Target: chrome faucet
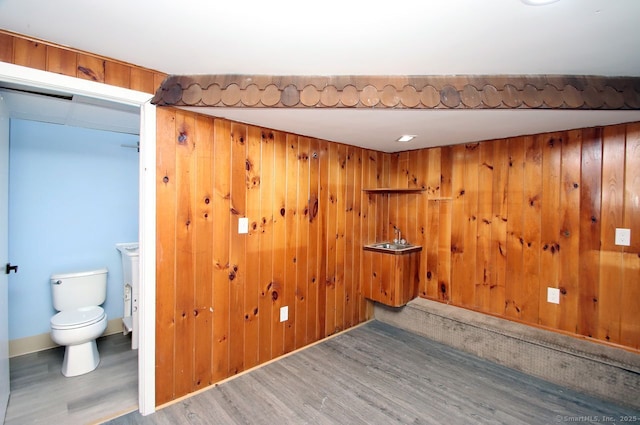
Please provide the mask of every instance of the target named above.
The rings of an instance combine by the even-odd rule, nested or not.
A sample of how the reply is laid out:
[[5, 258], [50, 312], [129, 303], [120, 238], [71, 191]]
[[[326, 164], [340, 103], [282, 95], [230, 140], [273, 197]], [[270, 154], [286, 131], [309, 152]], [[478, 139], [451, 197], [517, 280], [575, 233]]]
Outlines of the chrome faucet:
[[395, 226], [394, 227], [394, 233], [397, 237], [396, 238], [396, 243], [401, 243], [402, 237], [400, 229]]

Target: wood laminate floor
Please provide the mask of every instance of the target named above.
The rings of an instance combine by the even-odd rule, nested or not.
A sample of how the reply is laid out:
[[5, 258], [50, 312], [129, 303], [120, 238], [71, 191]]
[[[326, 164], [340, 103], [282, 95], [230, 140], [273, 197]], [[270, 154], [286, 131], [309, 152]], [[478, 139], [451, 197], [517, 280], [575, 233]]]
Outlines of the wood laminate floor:
[[131, 338], [118, 333], [97, 340], [101, 361], [97, 369], [88, 374], [69, 378], [62, 376], [61, 369], [65, 349], [61, 347], [11, 358], [10, 365], [11, 393], [4, 425], [47, 424], [60, 424], [69, 425], [97, 423], [120, 414], [137, 410], [138, 393], [137, 388], [137, 350], [131, 350]]
[[144, 417], [135, 412], [110, 421], [109, 425], [168, 424], [269, 424], [500, 424], [629, 423], [622, 420], [637, 418], [636, 423], [640, 423], [640, 412], [578, 393], [489, 362], [379, 322], [374, 321], [254, 370]]

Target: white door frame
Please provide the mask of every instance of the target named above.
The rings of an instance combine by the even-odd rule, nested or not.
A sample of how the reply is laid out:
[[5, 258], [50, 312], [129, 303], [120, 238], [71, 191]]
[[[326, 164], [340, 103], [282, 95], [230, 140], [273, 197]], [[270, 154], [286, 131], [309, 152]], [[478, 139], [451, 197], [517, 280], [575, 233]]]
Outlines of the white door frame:
[[2, 62], [0, 62], [0, 81], [66, 93], [80, 95], [140, 107], [140, 126], [139, 201], [139, 242], [140, 250], [139, 259], [140, 263], [139, 322], [138, 381], [139, 410], [143, 416], [155, 412], [155, 301], [156, 203], [155, 181], [156, 177], [156, 115], [155, 106], [150, 103], [152, 95], [132, 90]]

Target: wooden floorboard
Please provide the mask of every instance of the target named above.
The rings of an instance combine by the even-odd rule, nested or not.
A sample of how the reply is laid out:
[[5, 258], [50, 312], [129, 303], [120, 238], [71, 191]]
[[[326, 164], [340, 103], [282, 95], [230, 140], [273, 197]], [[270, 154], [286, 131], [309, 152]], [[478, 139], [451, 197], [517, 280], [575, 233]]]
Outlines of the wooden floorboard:
[[373, 321], [231, 380], [144, 417], [135, 412], [110, 421], [109, 425], [168, 424], [389, 424], [538, 424], [604, 422], [610, 418], [610, 423], [621, 423], [620, 418], [634, 416], [640, 421], [640, 412], [590, 397], [489, 362], [380, 322]]
[[130, 337], [118, 334], [98, 339], [98, 345], [101, 361], [97, 369], [88, 374], [67, 378], [60, 373], [65, 349], [61, 347], [16, 357], [10, 360], [11, 392], [4, 425], [47, 424], [81, 425], [101, 422], [109, 418], [137, 409], [137, 350], [132, 350]]

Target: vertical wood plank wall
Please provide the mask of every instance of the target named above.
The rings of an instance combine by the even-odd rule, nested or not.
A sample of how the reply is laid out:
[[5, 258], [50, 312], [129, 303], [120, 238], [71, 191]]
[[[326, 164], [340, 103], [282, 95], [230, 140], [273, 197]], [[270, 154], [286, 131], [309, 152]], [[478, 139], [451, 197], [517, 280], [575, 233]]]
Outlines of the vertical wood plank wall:
[[166, 76], [162, 73], [93, 54], [0, 30], [0, 61], [74, 77], [84, 79], [153, 94]]
[[[636, 349], [640, 346], [640, 123], [536, 135], [416, 151], [391, 155], [390, 181], [402, 187], [422, 187], [422, 194], [390, 195], [387, 231], [397, 224], [409, 242], [423, 245], [420, 276], [420, 296], [535, 325]], [[628, 248], [614, 245], [615, 228], [631, 228], [632, 244]], [[560, 289], [560, 304], [547, 303], [548, 287]], [[377, 217], [363, 215], [363, 229], [373, 229]], [[417, 204], [416, 226], [405, 216], [413, 216]]]
[[[363, 242], [360, 231], [363, 179], [370, 177], [364, 174], [363, 158], [371, 156], [361, 149], [203, 116], [171, 108], [159, 107], [157, 111], [157, 233], [157, 333], [156, 398], [159, 405], [357, 324], [371, 317], [371, 310], [359, 291], [359, 263]], [[238, 234], [238, 222], [241, 217], [249, 218], [249, 234]], [[280, 322], [280, 307], [288, 306], [288, 321]]]

